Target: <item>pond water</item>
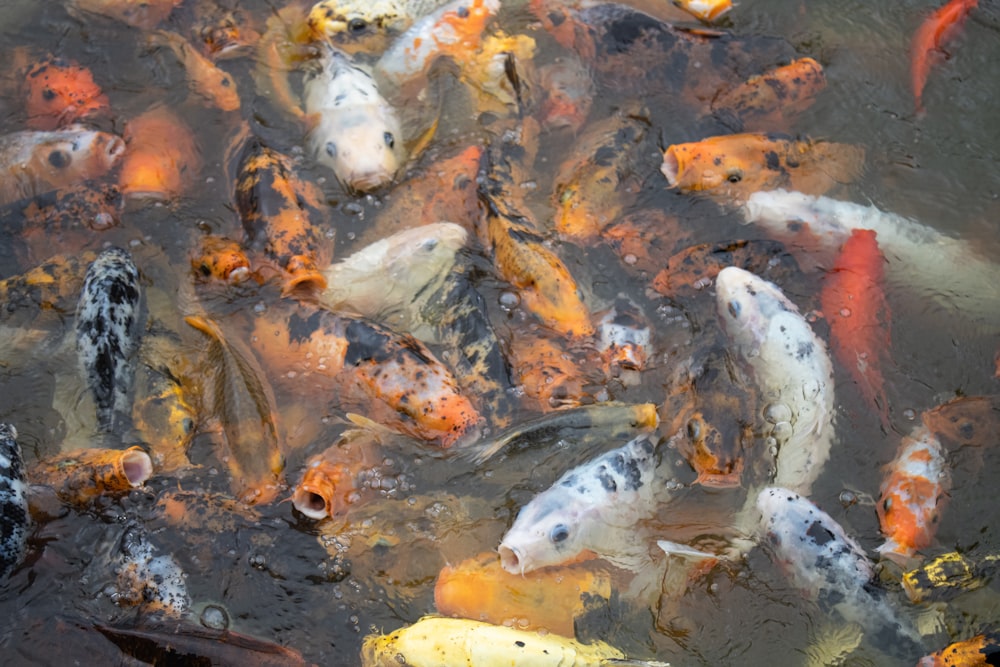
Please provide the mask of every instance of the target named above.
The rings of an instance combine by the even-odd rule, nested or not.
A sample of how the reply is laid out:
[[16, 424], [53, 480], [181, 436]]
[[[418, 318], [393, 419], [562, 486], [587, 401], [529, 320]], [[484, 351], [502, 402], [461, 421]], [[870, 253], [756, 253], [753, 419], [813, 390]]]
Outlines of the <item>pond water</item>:
[[[210, 605], [224, 608], [232, 630], [290, 647], [318, 665], [358, 665], [361, 640], [370, 632], [394, 630], [434, 612], [434, 580], [442, 567], [495, 549], [519, 508], [587, 454], [553, 439], [479, 467], [411, 445], [386, 454], [384, 488], [344, 518], [312, 522], [281, 501], [244, 511], [226, 504], [228, 468], [217, 458], [212, 421], [204, 414], [188, 455], [199, 467], [175, 476], [154, 475], [145, 488], [80, 509], [42, 497], [26, 560], [0, 590], [0, 643], [11, 664], [48, 664], [68, 660], [118, 665], [119, 653], [93, 626], [134, 627], [148, 611], [115, 603], [113, 559], [126, 526], [144, 525], [157, 552], [172, 554], [185, 574], [193, 624]], [[933, 66], [924, 95], [925, 115], [916, 115], [910, 87], [909, 38], [935, 5], [915, 0], [898, 3], [761, 0], [737, 4], [720, 27], [748, 40], [784, 39], [790, 52], [820, 61], [829, 85], [786, 131], [865, 147], [866, 159], [861, 179], [837, 191], [835, 196], [904, 215], [967, 243], [989, 262], [1000, 260], [1000, 125], [994, 120], [1000, 83], [1000, 7], [984, 1], [947, 45], [950, 57]], [[192, 281], [188, 249], [206, 231], [241, 238], [224, 151], [240, 120], [251, 120], [278, 149], [301, 156], [302, 129], [254, 89], [252, 56], [223, 61], [239, 85], [243, 109], [228, 115], [191, 99], [183, 70], [169, 51], [151, 46], [140, 31], [98, 16], [69, 14], [63, 2], [8, 2], [0, 21], [0, 55], [13, 63], [15, 49], [70, 58], [90, 68], [110, 99], [113, 115], [100, 128], [121, 134], [126, 122], [156, 103], [165, 103], [194, 128], [203, 164], [196, 184], [174, 202], [129, 202], [119, 226], [67, 246], [21, 251], [16, 226], [1, 221], [0, 276], [17, 275], [51, 254], [116, 245], [132, 248], [151, 294], [175, 294]], [[965, 314], [907, 290], [904, 282], [886, 294], [892, 314], [891, 363], [883, 365], [892, 427], [887, 434], [845, 370], [836, 368], [835, 447], [811, 497], [870, 552], [882, 541], [873, 502], [886, 464], [922, 412], [953, 398], [997, 393], [998, 312]], [[635, 658], [678, 664], [798, 664], [829, 624], [758, 548], [743, 563], [719, 565], [676, 600], [641, 604], [627, 598], [628, 576], [611, 570], [619, 593], [606, 608], [577, 622], [581, 639], [600, 638]], [[650, 362], [635, 385], [612, 380], [591, 390], [592, 398], [661, 405], [676, 368], [690, 359], [723, 354], [711, 290], [678, 303], [650, 296], [648, 278], [628, 269], [608, 246], [552, 241], [597, 311], [621, 293], [643, 306], [655, 332]], [[0, 365], [0, 419], [16, 425], [28, 464], [79, 442], [81, 386], [73, 355], [46, 349], [29, 361], [6, 350]], [[660, 210], [677, 221], [685, 241], [662, 240], [661, 247], [671, 252], [693, 243], [767, 237], [712, 201], [668, 189], [659, 169], [662, 147], [727, 131], [678, 104], [645, 109], [651, 128], [634, 166], [640, 188], [630, 211]], [[954, 483], [930, 554], [959, 549], [985, 554], [997, 551], [1000, 510], [989, 489], [1000, 459], [990, 448], [975, 446], [948, 451]], [[359, 197], [345, 193], [327, 169], [302, 156], [299, 172], [324, 190], [335, 257], [344, 257], [398, 223], [379, 219], [394, 190]], [[306, 460], [337, 440], [344, 414], [328, 396], [294, 397], [276, 396], [287, 432], [286, 479], [294, 485]], [[433, 168], [434, 159], [494, 138], [471, 114], [460, 82], [444, 74], [442, 121], [429, 149], [408, 167], [414, 175]], [[955, 601], [928, 634], [927, 651], [997, 626], [1000, 601], [990, 587]], [[552, 182], [556, 168], [577, 146], [570, 132], [542, 132], [528, 202], [544, 232], [550, 232]], [[473, 242], [474, 279], [504, 342], [530, 328], [526, 314], [500, 307], [508, 291]], [[742, 501], [703, 490], [664, 510], [660, 520], [679, 529], [714, 524], [700, 514]], [[201, 296], [219, 318], [266, 310], [274, 294], [251, 285]], [[540, 62], [558, 49], [520, 3], [506, 1], [497, 23], [513, 34], [521, 30], [539, 42]], [[17, 71], [6, 68], [0, 100], [0, 134], [24, 129]], [[635, 101], [598, 89], [590, 120], [634, 103], [652, 106], [670, 97], [653, 82], [642, 84]], [[796, 283], [781, 286], [805, 313], [818, 310], [819, 274], [795, 273]], [[185, 0], [164, 26], [190, 37], [198, 0]], [[893, 649], [872, 638], [859, 660], [892, 665]], [[263, 30], [263, 21], [281, 7], [250, 0], [239, 8]], [[179, 522], [167, 520], [161, 504], [175, 493], [192, 515]], [[515, 414], [515, 423], [539, 416], [527, 402]], [[982, 303], [1000, 303], [1000, 284], [994, 284]], [[906, 614], [931, 618], [896, 595]], [[187, 330], [181, 336], [198, 351], [199, 335]], [[681, 475], [685, 465], [675, 452], [665, 452]], [[862, 499], [854, 504], [840, 503], [845, 490]], [[63, 322], [72, 337], [72, 312]]]

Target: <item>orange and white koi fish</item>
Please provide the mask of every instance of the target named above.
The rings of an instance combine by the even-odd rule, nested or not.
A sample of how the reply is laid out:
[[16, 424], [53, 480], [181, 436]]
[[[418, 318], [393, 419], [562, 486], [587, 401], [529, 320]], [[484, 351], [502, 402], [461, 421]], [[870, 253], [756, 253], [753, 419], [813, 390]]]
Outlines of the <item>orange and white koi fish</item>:
[[94, 80], [91, 70], [72, 61], [50, 55], [31, 66], [25, 75], [23, 85], [26, 100], [27, 124], [30, 129], [52, 130], [110, 110], [108, 99]]
[[923, 113], [922, 95], [934, 56], [940, 51], [944, 42], [961, 24], [972, 10], [978, 6], [978, 0], [952, 0], [936, 11], [922, 23], [914, 35], [911, 48], [911, 79], [915, 102], [916, 112]]
[[855, 229], [843, 246], [834, 264], [825, 276], [820, 297], [821, 307], [830, 326], [830, 342], [833, 353], [842, 366], [846, 367], [868, 403], [874, 405], [878, 411], [884, 430], [889, 431], [889, 411], [881, 368], [881, 360], [888, 357], [891, 315], [883, 291], [885, 258], [878, 246], [875, 232], [871, 230]]
[[374, 421], [417, 438], [449, 447], [478, 432], [481, 418], [471, 401], [460, 392], [457, 380], [444, 364], [423, 344], [411, 336], [398, 334], [374, 322], [340, 315], [300, 304], [297, 308], [271, 308], [255, 320], [253, 341], [256, 351], [277, 376], [277, 381], [291, 377], [285, 387], [290, 391], [335, 395], [339, 400], [339, 408], [363, 412]]
[[1000, 633], [996, 632], [980, 634], [968, 639], [956, 642], [934, 653], [925, 656], [917, 663], [917, 667], [987, 667], [996, 663], [1000, 655]]
[[235, 81], [231, 75], [220, 68], [194, 48], [183, 36], [167, 31], [156, 31], [149, 36], [150, 43], [157, 46], [165, 46], [171, 49], [185, 70], [191, 91], [210, 104], [224, 111], [233, 111], [240, 108], [240, 100]]
[[80, 125], [72, 125], [60, 130], [48, 131], [28, 130], [0, 136], [0, 206], [79, 183], [85, 180], [103, 176], [115, 166], [125, 151], [125, 143], [115, 135], [92, 130]]
[[876, 549], [883, 557], [903, 563], [930, 544], [937, 529], [939, 517], [951, 486], [951, 475], [940, 440], [926, 426], [920, 425], [902, 441], [896, 457], [886, 468], [887, 474], [882, 483], [876, 508], [882, 532], [887, 541]]
[[118, 184], [127, 198], [167, 200], [177, 197], [191, 186], [201, 167], [201, 157], [192, 132], [185, 122], [164, 106], [158, 105], [126, 123], [125, 134], [127, 145]]
[[856, 146], [823, 141], [797, 140], [785, 136], [760, 133], [712, 136], [697, 142], [671, 145], [665, 152], [661, 170], [671, 187], [686, 192], [698, 191], [730, 201], [742, 202], [755, 192], [780, 188], [790, 188], [809, 194], [822, 195], [838, 184], [851, 183], [860, 176], [864, 158], [864, 149]]
[[109, 496], [120, 495], [142, 486], [153, 474], [153, 466], [150, 458], [140, 447], [133, 447], [125, 450], [97, 448], [75, 450], [38, 461], [29, 468], [28, 477], [32, 483], [51, 487], [64, 502], [76, 505], [85, 505], [99, 496]]
[[822, 67], [815, 59], [805, 57], [751, 78], [738, 86], [719, 94], [712, 102], [711, 107], [713, 115], [736, 131], [777, 131], [785, 128], [793, 118], [811, 106], [817, 95], [826, 87], [826, 79]]

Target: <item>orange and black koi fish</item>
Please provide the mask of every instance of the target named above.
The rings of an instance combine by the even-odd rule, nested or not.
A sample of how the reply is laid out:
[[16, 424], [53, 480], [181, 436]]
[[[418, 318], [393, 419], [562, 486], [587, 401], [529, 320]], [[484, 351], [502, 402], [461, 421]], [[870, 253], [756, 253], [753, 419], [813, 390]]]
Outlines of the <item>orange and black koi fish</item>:
[[728, 266], [736, 266], [779, 284], [788, 284], [783, 278], [784, 273], [797, 272], [798, 268], [795, 261], [780, 242], [762, 239], [697, 244], [678, 251], [667, 260], [666, 267], [656, 274], [650, 285], [658, 294], [672, 298], [690, 298], [710, 287], [719, 271]]
[[172, 376], [164, 369], [155, 368], [144, 362], [136, 371], [135, 394], [132, 410], [132, 422], [139, 437], [148, 444], [152, 461], [156, 469], [162, 473], [171, 473], [191, 466], [187, 453], [198, 423], [197, 415], [188, 392], [180, 380]]
[[943, 43], [965, 19], [971, 11], [977, 7], [979, 0], [951, 0], [935, 12], [923, 22], [914, 35], [911, 48], [911, 79], [915, 102], [916, 112], [923, 113], [922, 95], [934, 56], [940, 51]]
[[738, 86], [721, 93], [712, 101], [711, 108], [713, 115], [735, 131], [743, 132], [756, 131], [779, 131], [786, 128], [793, 119], [811, 106], [817, 95], [826, 87], [826, 79], [821, 65], [813, 59], [806, 57], [753, 77]]
[[323, 289], [327, 285], [320, 269], [331, 263], [334, 241], [323, 237], [322, 194], [315, 185], [300, 178], [295, 172], [290, 158], [264, 145], [256, 138], [250, 137], [239, 152], [235, 200], [246, 235], [246, 246], [281, 271], [284, 295], [300, 289]]
[[90, 69], [69, 60], [50, 55], [32, 66], [26, 73], [23, 84], [29, 128], [39, 130], [53, 130], [81, 120], [110, 111], [108, 99], [94, 80]]
[[204, 280], [217, 280], [225, 283], [234, 284], [246, 281], [251, 275], [251, 264], [241, 245], [235, 241], [222, 237], [209, 235], [201, 237], [200, 244], [197, 250], [193, 252], [191, 259], [191, 265], [197, 277]]
[[40, 460], [29, 467], [28, 476], [32, 483], [51, 487], [64, 502], [76, 505], [85, 505], [99, 496], [112, 496], [121, 495], [143, 485], [153, 474], [153, 465], [149, 456], [140, 447], [133, 447], [126, 450], [97, 448], [76, 450]]
[[1000, 632], [991, 632], [977, 635], [969, 639], [956, 642], [939, 651], [924, 657], [917, 663], [917, 667], [987, 667], [997, 664], [1000, 659]]

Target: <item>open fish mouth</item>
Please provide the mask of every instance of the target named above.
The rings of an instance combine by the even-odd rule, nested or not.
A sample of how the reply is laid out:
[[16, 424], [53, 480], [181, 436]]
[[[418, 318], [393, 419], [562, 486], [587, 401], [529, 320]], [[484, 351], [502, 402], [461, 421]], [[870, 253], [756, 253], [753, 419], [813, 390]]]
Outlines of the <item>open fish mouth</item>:
[[523, 575], [525, 570], [525, 565], [523, 557], [516, 548], [501, 544], [498, 548], [502, 568], [509, 573], [514, 574], [519, 574]]
[[116, 136], [111, 136], [108, 140], [104, 152], [104, 156], [105, 162], [109, 167], [114, 165], [124, 154], [126, 149], [125, 141], [121, 138]]
[[390, 183], [394, 177], [394, 173], [387, 170], [377, 170], [350, 174], [344, 180], [344, 185], [350, 190], [356, 193], [368, 193], [378, 189]]
[[661, 171], [666, 178], [670, 187], [676, 187], [678, 184], [678, 176], [681, 166], [672, 146], [663, 154], [663, 162], [661, 166]]
[[293, 504], [298, 511], [309, 518], [316, 520], [322, 519], [326, 517], [330, 514], [329, 505], [325, 496], [319, 491], [307, 486], [303, 485], [295, 490], [292, 500]]

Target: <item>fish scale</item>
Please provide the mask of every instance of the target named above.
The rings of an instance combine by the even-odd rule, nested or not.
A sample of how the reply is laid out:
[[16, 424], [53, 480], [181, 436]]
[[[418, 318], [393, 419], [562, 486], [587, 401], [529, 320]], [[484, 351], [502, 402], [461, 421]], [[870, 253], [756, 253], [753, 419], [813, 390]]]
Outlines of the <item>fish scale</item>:
[[6, 578], [20, 563], [25, 556], [30, 521], [26, 491], [25, 472], [20, 445], [17, 440], [17, 431], [13, 425], [5, 423], [0, 425], [0, 578]]

